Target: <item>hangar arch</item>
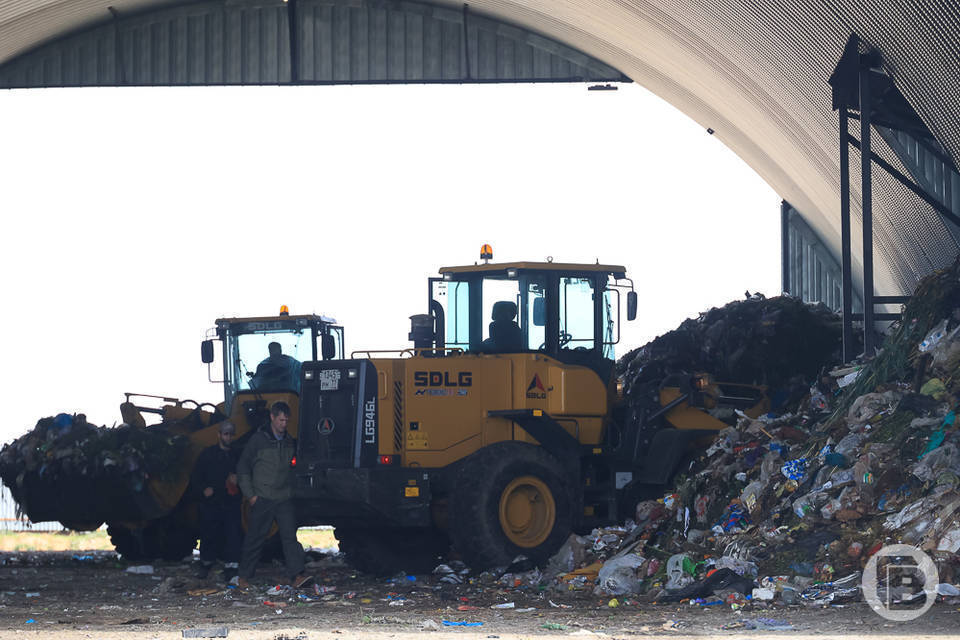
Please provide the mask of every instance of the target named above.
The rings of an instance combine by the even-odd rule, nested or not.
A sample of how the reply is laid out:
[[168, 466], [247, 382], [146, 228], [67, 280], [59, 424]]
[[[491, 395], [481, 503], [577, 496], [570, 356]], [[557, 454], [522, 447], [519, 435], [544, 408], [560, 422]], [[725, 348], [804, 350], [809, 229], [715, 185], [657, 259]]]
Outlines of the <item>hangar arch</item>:
[[[710, 130], [742, 158], [787, 201], [825, 257], [840, 261], [840, 189], [839, 126], [827, 81], [850, 35], [856, 33], [881, 56], [881, 71], [890, 78], [931, 134], [934, 146], [921, 151], [916, 139], [889, 132], [875, 137], [873, 150], [897, 170], [911, 175], [957, 212], [960, 183], [954, 178], [960, 154], [960, 44], [954, 36], [960, 25], [960, 5], [954, 0], [932, 3], [883, 0], [866, 4], [849, 0], [818, 0], [808, 3], [771, 5], [745, 0], [478, 0], [468, 5], [443, 2], [427, 7], [438, 15], [474, 17], [519, 29], [520, 40], [541, 42], [552, 57], [581, 62], [579, 69], [613, 69], [652, 91]], [[957, 228], [887, 174], [875, 172], [873, 180], [875, 264], [875, 291], [881, 295], [907, 294], [922, 275], [949, 262], [958, 254]], [[27, 63], [30, 56], [100, 29], [122, 31], [125, 17], [177, 11], [169, 1], [141, 0], [0, 0], [0, 77]], [[858, 151], [851, 150], [854, 283], [862, 282]], [[249, 29], [257, 44], [270, 43], [278, 50], [276, 75], [256, 79], [260, 82], [282, 82], [283, 29]], [[446, 79], [457, 82], [480, 81], [468, 45], [456, 54], [460, 70]], [[399, 12], [412, 3], [371, 0], [365, 4], [377, 11]], [[122, 35], [96, 59], [126, 58]], [[224, 14], [241, 5], [232, 1], [222, 4]], [[336, 0], [335, 6], [356, 7], [354, 0]], [[309, 7], [309, 0], [290, 0], [283, 12], [299, 2]], [[415, 76], [394, 80], [404, 82], [427, 81]], [[572, 79], [569, 72], [560, 73], [551, 80]]]

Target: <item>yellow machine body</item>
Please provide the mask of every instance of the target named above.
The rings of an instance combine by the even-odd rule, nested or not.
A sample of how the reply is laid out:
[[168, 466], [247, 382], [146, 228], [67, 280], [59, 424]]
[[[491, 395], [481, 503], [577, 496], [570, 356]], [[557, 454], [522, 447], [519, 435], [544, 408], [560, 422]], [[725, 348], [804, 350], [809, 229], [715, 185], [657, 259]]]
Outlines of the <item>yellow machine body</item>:
[[444, 358], [416, 357], [402, 359], [372, 359], [377, 371], [380, 407], [398, 409], [379, 412], [380, 455], [400, 455], [404, 466], [437, 468], [449, 465], [493, 443], [512, 440], [537, 444], [535, 439], [510, 419], [490, 416], [488, 411], [519, 409], [540, 410], [554, 417], [570, 435], [585, 444], [599, 444], [609, 415], [610, 395], [595, 373], [584, 367], [569, 365], [539, 354], [461, 354]]

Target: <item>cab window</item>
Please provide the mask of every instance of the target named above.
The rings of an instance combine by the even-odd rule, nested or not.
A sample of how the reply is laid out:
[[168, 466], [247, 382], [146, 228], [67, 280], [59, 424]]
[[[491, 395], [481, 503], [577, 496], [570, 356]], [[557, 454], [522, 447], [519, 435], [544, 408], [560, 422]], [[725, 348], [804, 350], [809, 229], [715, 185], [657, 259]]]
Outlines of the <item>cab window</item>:
[[311, 331], [302, 329], [295, 332], [284, 331], [276, 332], [257, 332], [238, 336], [237, 343], [236, 365], [240, 374], [237, 378], [239, 390], [272, 391], [299, 391], [301, 362], [314, 359], [314, 348]]
[[603, 293], [602, 313], [603, 343], [603, 357], [610, 360], [615, 360], [615, 343], [620, 339], [616, 332], [616, 322], [619, 311], [619, 294], [616, 290], [606, 289]]
[[523, 351], [525, 347], [521, 328], [519, 284], [516, 278], [509, 279], [485, 278], [482, 282], [482, 310], [481, 351], [501, 353]]
[[525, 284], [525, 312], [527, 335], [527, 349], [532, 350], [538, 350], [545, 347], [546, 337], [546, 317], [547, 313], [546, 298], [546, 286], [544, 278], [526, 280]]
[[559, 343], [561, 349], [593, 349], [595, 344], [594, 289], [594, 284], [589, 278], [561, 277], [559, 285], [560, 334]]
[[470, 341], [469, 333], [470, 329], [469, 311], [470, 307], [470, 283], [461, 281], [439, 281], [434, 284], [434, 292], [433, 299], [442, 306], [445, 320], [445, 342], [447, 347], [461, 349], [465, 351], [469, 349]]

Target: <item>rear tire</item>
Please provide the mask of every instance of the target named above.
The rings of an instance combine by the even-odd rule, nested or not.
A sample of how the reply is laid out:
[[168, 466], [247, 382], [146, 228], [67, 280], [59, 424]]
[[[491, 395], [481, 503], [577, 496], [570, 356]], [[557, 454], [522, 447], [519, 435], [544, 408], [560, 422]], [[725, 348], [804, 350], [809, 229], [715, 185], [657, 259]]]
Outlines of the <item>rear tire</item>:
[[420, 575], [432, 572], [440, 562], [449, 545], [446, 537], [433, 529], [395, 528], [348, 528], [338, 527], [333, 531], [348, 564], [363, 572], [378, 576], [390, 576], [402, 572], [413, 575]]
[[450, 531], [454, 547], [474, 570], [509, 565], [517, 555], [524, 555], [538, 565], [545, 563], [564, 543], [572, 531], [578, 493], [560, 462], [540, 447], [524, 443], [506, 442], [486, 447], [465, 460], [457, 473], [451, 503]]
[[118, 524], [108, 524], [108, 533], [115, 548], [125, 561], [148, 561], [159, 559], [170, 561], [179, 561], [191, 554], [197, 543], [197, 536], [195, 531], [187, 525], [171, 518], [167, 517], [149, 522], [145, 527], [134, 529]]

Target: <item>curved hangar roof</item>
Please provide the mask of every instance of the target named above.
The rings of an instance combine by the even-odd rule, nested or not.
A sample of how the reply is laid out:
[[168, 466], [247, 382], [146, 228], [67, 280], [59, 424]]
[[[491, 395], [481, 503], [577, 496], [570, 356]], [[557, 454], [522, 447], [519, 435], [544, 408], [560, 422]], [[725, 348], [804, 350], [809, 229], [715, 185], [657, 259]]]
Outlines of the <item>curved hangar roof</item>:
[[[664, 99], [713, 132], [753, 168], [806, 219], [836, 257], [840, 255], [838, 114], [832, 110], [828, 80], [851, 33], [880, 53], [884, 70], [957, 166], [960, 159], [960, 6], [956, 0], [813, 0], [812, 2], [763, 3], [755, 0], [475, 0], [468, 5], [472, 16], [503, 22], [533, 33], [517, 36], [552, 56], [539, 67], [570, 76], [604, 78], [609, 65]], [[179, 4], [180, 18], [169, 17], [175, 2], [157, 3], [150, 0], [0, 0], [0, 76], [33, 57], [41, 77], [50, 74], [61, 79], [48, 84], [71, 84], [62, 69], [70, 56], [50, 54], [59, 45], [84, 30], [119, 28], [125, 16], [141, 16], [140, 26], [128, 24], [128, 38], [148, 38], [153, 28], [152, 52], [178, 48], [173, 28], [156, 38], [156, 27], [149, 23], [149, 14], [166, 11], [170, 21], [183, 18], [182, 12], [215, 5], [221, 13], [255, 7], [260, 17], [285, 6], [278, 0]], [[877, 294], [909, 293], [918, 278], [956, 257], [958, 244], [940, 216], [882, 171], [874, 171], [875, 281]], [[860, 279], [859, 152], [851, 150], [854, 279]], [[262, 48], [288, 44], [282, 27], [263, 19], [251, 32], [248, 20], [236, 28]], [[92, 75], [100, 74], [111, 56], [124, 57], [121, 36], [89, 41], [83, 46], [100, 50], [88, 55]], [[285, 68], [281, 59], [276, 75], [238, 76], [234, 83], [283, 83]], [[367, 0], [380, 11], [406, 11], [414, 4]], [[875, 151], [905, 169], [880, 136], [873, 136]], [[356, 0], [296, 0], [305, 5], [358, 5]], [[467, 78], [454, 69], [449, 79], [470, 81], [469, 70], [483, 74], [467, 53]], [[140, 84], [191, 84], [191, 79], [165, 76]], [[444, 2], [437, 10], [459, 15], [464, 5]], [[109, 75], [92, 84], [120, 84], [130, 80]], [[319, 73], [308, 59], [297, 74]], [[202, 77], [200, 83], [227, 83], [226, 77]], [[429, 78], [416, 73], [399, 81], [422, 81]], [[186, 51], [167, 51], [168, 58], [189, 55]], [[186, 22], [184, 29], [209, 28]], [[304, 29], [301, 48], [312, 36]], [[438, 35], [458, 37], [457, 29]]]

